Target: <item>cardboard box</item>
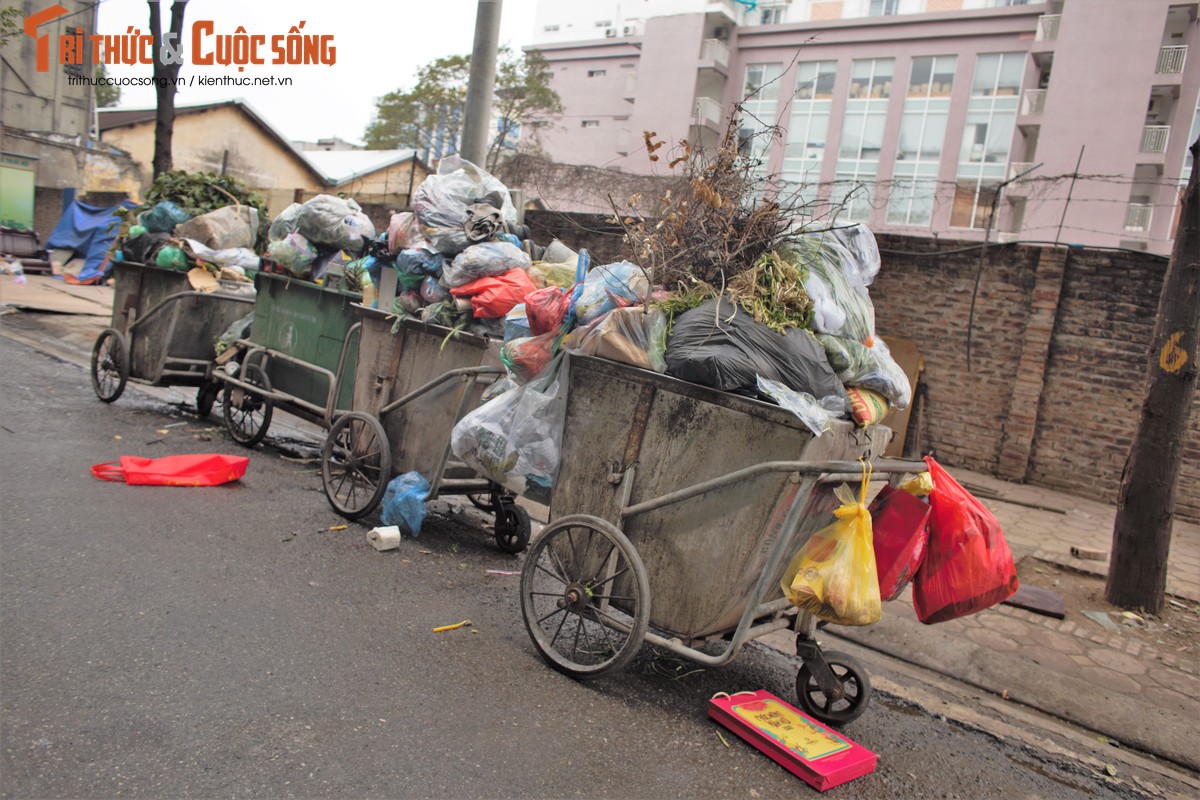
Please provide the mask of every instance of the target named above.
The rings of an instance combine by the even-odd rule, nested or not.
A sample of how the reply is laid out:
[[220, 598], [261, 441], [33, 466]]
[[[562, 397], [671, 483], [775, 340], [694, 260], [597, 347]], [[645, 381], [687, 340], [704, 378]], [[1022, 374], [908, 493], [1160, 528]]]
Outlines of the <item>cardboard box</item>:
[[708, 715], [736, 733], [759, 750], [818, 790], [824, 791], [875, 771], [877, 760], [876, 754], [810, 717], [765, 690], [741, 692], [731, 696], [720, 695], [709, 701]]

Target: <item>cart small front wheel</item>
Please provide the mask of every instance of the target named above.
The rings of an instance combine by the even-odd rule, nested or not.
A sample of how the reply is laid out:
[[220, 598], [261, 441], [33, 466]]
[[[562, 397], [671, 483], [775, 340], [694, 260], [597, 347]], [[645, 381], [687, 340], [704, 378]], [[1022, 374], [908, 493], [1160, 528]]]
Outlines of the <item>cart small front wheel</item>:
[[821, 721], [831, 724], [848, 724], [862, 715], [868, 707], [871, 691], [869, 676], [861, 664], [853, 656], [837, 651], [824, 652], [825, 659], [841, 687], [842, 696], [838, 698], [827, 695], [819, 685], [817, 679], [807, 664], [802, 665], [796, 678], [797, 699], [802, 710]]
[[[265, 437], [272, 418], [273, 404], [269, 398], [253, 389], [245, 389], [232, 383], [226, 383], [223, 395], [223, 418], [230, 436], [238, 443], [249, 448], [256, 446]], [[270, 383], [264, 370], [255, 363], [242, 366], [237, 378], [243, 383], [270, 393]]]
[[218, 385], [210, 381], [206, 381], [197, 388], [196, 402], [197, 415], [203, 418], [207, 418], [212, 411], [219, 391]]
[[650, 613], [650, 593], [646, 569], [632, 544], [618, 528], [605, 520], [585, 515], [572, 515], [558, 520], [543, 530], [528, 552], [521, 574], [521, 599], [524, 624], [537, 650], [554, 669], [577, 679], [592, 679], [625, 666], [635, 655], [647, 632]]
[[523, 552], [528, 545], [531, 531], [531, 523], [529, 515], [526, 509], [510, 501], [501, 501], [501, 512], [495, 517], [495, 536], [498, 547], [505, 553], [516, 554]]
[[130, 370], [130, 356], [128, 340], [118, 331], [112, 328], [107, 328], [99, 335], [93, 347], [90, 366], [91, 381], [95, 393], [100, 400], [107, 403], [113, 402], [121, 396], [129, 378]]
[[351, 412], [339, 417], [330, 430], [322, 449], [322, 479], [324, 492], [333, 509], [347, 519], [358, 519], [375, 509], [384, 493], [391, 473], [391, 454], [386, 433], [375, 416], [359, 412]]

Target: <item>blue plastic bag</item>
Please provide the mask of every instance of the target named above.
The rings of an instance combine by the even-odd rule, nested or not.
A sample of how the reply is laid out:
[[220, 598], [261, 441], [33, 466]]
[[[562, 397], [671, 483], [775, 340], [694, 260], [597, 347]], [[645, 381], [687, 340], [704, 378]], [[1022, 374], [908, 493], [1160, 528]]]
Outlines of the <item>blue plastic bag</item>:
[[420, 473], [413, 471], [394, 478], [388, 485], [382, 503], [382, 520], [385, 526], [395, 525], [414, 537], [419, 536], [421, 526], [426, 515], [425, 501], [431, 489], [431, 485]]
[[530, 337], [531, 333], [524, 302], [517, 305], [504, 317], [503, 339], [506, 343], [516, 339]]
[[176, 226], [191, 219], [191, 215], [171, 201], [161, 201], [152, 208], [138, 215], [138, 221], [149, 232], [171, 233]]
[[586, 325], [619, 306], [637, 305], [644, 302], [650, 291], [649, 281], [641, 268], [627, 261], [597, 267], [589, 271], [577, 295], [573, 293], [573, 309], [579, 325]]

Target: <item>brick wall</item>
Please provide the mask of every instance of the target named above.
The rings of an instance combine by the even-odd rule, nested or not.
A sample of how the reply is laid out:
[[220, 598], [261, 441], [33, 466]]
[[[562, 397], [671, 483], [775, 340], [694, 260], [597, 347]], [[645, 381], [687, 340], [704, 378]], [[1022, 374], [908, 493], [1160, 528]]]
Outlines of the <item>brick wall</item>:
[[[1107, 502], [1115, 501], [1124, 464], [1139, 418], [1149, 344], [1167, 260], [1153, 255], [1015, 245], [991, 245], [980, 277], [973, 324], [969, 325], [972, 294], [980, 264], [980, 248], [974, 243], [941, 241], [932, 244], [929, 239], [877, 234], [884, 266], [871, 289], [879, 334], [916, 340], [926, 364], [921, 449], [934, 452], [948, 467], [966, 467]], [[539, 245], [558, 237], [573, 248], [588, 247], [600, 264], [626, 257], [619, 227], [596, 215], [529, 212], [526, 219]], [[1200, 520], [1200, 406], [1194, 395], [1176, 491], [1176, 514]], [[967, 365], [968, 327], [971, 331], [971, 365]]]
[[60, 219], [63, 211], [63, 199], [65, 192], [61, 189], [38, 186], [35, 189], [34, 212], [34, 229], [38, 236], [40, 244], [43, 247]]

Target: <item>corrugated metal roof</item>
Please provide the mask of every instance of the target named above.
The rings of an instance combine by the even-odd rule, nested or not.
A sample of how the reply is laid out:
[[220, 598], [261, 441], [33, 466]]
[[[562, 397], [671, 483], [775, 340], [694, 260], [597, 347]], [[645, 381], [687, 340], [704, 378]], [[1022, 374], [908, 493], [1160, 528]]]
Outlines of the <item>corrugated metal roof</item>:
[[326, 151], [314, 150], [300, 152], [328, 182], [336, 186], [343, 184], [353, 179], [414, 158], [416, 150], [405, 149], [401, 150], [334, 150]]

